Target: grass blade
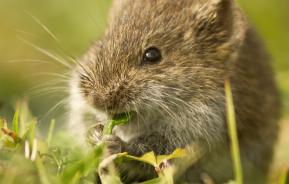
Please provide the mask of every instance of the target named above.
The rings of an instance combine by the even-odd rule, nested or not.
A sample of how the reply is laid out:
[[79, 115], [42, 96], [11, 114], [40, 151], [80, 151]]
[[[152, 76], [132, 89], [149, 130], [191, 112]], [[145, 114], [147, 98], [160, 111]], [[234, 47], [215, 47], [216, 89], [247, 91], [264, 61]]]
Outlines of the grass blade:
[[36, 131], [36, 127], [37, 121], [35, 118], [33, 121], [31, 121], [29, 129], [28, 136], [30, 144], [31, 145], [32, 145], [35, 138]]
[[12, 129], [17, 136], [18, 136], [19, 132], [19, 106], [17, 105], [15, 113], [13, 119], [12, 123], [13, 129]]
[[46, 140], [48, 147], [50, 145], [53, 133], [55, 127], [55, 123], [56, 123], [54, 119], [52, 120], [51, 121], [49, 128], [48, 135], [47, 136], [47, 140]]
[[39, 178], [42, 184], [50, 184], [49, 177], [48, 178], [46, 170], [43, 164], [41, 159], [39, 158], [37, 158], [36, 161], [37, 171], [38, 169]]
[[236, 184], [243, 184], [243, 176], [241, 163], [239, 147], [237, 132], [236, 120], [235, 116], [235, 112], [232, 94], [231, 87], [229, 80], [226, 80], [225, 83], [226, 102], [227, 106], [227, 123], [229, 134], [229, 135], [231, 142], [231, 151], [234, 167], [234, 171], [236, 180]]

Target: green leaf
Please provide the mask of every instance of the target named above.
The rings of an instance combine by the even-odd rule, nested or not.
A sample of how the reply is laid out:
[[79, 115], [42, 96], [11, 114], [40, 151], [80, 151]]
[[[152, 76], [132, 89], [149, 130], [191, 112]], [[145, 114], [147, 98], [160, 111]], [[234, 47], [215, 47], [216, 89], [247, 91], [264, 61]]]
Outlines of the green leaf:
[[174, 184], [174, 179], [175, 167], [171, 166], [170, 166], [166, 168], [164, 168], [164, 169], [160, 174], [159, 172], [159, 177], [163, 179], [162, 180], [161, 183], [164, 184]]
[[111, 135], [114, 127], [120, 125], [122, 125], [128, 123], [131, 118], [132, 118], [133, 114], [132, 112], [127, 112], [129, 113], [122, 113], [117, 115], [113, 117], [113, 119], [108, 122], [104, 128], [103, 134], [104, 133], [106, 135]]
[[126, 155], [127, 155], [127, 152], [123, 152], [125, 153], [120, 153], [111, 155], [103, 159], [99, 165], [98, 169], [98, 173], [102, 184], [122, 184], [121, 180], [118, 173], [117, 169], [116, 169], [114, 164], [113, 161]]
[[163, 161], [168, 160], [174, 159], [177, 158], [182, 158], [188, 155], [187, 154], [187, 153], [185, 149], [177, 148], [172, 154], [168, 155], [161, 155], [157, 156], [157, 165], [160, 165]]
[[51, 183], [47, 174], [47, 172], [45, 168], [41, 159], [39, 158], [36, 159], [36, 164], [39, 175], [40, 180], [42, 184], [49, 184]]
[[140, 157], [137, 157], [125, 154], [123, 157], [134, 160], [146, 163], [150, 165], [151, 165], [156, 168], [165, 160], [169, 160], [177, 158], [182, 158], [186, 156], [187, 154], [185, 149], [177, 148], [172, 154], [168, 155], [162, 155], [156, 156], [154, 152], [149, 152]]
[[63, 184], [68, 183], [66, 184], [75, 183], [79, 183], [80, 178], [88, 176], [89, 174], [95, 172], [100, 162], [100, 159], [103, 153], [103, 146], [98, 146], [100, 147], [96, 147], [95, 150], [88, 155], [84, 157], [84, 158], [80, 160], [70, 164], [61, 175], [62, 181]]
[[155, 154], [153, 153], [155, 152], [149, 152], [140, 157], [137, 157], [129, 155], [123, 155], [123, 157], [138, 161], [146, 163], [151, 165], [155, 167], [157, 167], [158, 166]]
[[31, 122], [33, 118], [33, 117], [30, 111], [29, 110], [27, 99], [23, 99], [25, 100], [22, 100], [18, 102], [19, 110], [19, 134], [18, 136], [22, 138], [27, 131], [28, 128], [29, 130], [29, 122]]
[[12, 123], [13, 129], [12, 129], [17, 136], [19, 133], [19, 108], [17, 105], [16, 109], [13, 119]]

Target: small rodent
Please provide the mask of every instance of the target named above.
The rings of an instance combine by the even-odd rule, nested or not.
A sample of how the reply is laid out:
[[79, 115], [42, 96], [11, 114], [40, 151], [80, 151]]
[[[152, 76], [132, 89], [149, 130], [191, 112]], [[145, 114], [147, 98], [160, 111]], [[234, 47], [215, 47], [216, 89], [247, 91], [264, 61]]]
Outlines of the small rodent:
[[[85, 113], [94, 113], [98, 121], [103, 122], [116, 114], [133, 111], [137, 114], [127, 125], [118, 127], [114, 131], [113, 136], [105, 139], [111, 152], [126, 151], [133, 155], [141, 155], [152, 150], [157, 154], [168, 154], [177, 148], [184, 147], [193, 143], [207, 150], [201, 160], [191, 167], [181, 176], [177, 182], [185, 181], [189, 183], [199, 183], [202, 173], [208, 174], [217, 183], [224, 183], [234, 178], [230, 155], [230, 146], [226, 126], [226, 107], [224, 87], [224, 82], [228, 77], [231, 81], [236, 114], [238, 131], [245, 183], [265, 183], [273, 153], [273, 148], [277, 137], [280, 108], [279, 97], [272, 70], [269, 64], [269, 58], [264, 45], [240, 9], [233, 0], [114, 0], [110, 14], [109, 25], [102, 39], [93, 44], [72, 72], [70, 104], [71, 108], [69, 128], [77, 134], [76, 139], [82, 143], [85, 139], [87, 124], [85, 118]], [[125, 182], [140, 181], [150, 178], [152, 174], [149, 169], [145, 170], [134, 162], [130, 164], [135, 164], [132, 169], [119, 168], [123, 173]]]

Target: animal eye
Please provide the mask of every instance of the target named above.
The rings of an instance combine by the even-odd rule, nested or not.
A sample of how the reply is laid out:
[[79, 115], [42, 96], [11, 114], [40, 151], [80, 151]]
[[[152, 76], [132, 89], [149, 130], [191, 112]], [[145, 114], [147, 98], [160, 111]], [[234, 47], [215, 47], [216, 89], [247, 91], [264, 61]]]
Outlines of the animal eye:
[[150, 47], [152, 48], [147, 49], [144, 54], [143, 58], [143, 62], [144, 64], [149, 63], [147, 64], [152, 64], [156, 63], [160, 61], [162, 56], [161, 57], [161, 53], [160, 50], [154, 47]]

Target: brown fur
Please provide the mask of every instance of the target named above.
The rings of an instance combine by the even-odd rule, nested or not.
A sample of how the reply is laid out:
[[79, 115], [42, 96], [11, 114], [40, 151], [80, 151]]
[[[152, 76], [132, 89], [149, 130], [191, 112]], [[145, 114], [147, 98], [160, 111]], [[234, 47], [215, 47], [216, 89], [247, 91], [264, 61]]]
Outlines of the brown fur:
[[[139, 155], [152, 150], [159, 154], [168, 154], [176, 148], [185, 146], [193, 143], [205, 148], [207, 152], [200, 162], [187, 171], [180, 179], [190, 182], [197, 181], [202, 172], [208, 173], [216, 182], [225, 182], [233, 178], [229, 149], [226, 130], [224, 82], [226, 78], [230, 78], [233, 89], [233, 95], [236, 108], [239, 138], [246, 183], [264, 183], [272, 156], [273, 148], [278, 130], [277, 120], [279, 116], [279, 99], [271, 68], [268, 63], [268, 57], [262, 43], [240, 10], [232, 0], [123, 0], [114, 2], [110, 17], [110, 24], [103, 38], [90, 49], [81, 61], [81, 65], [75, 70], [72, 81], [72, 88], [77, 90], [72, 93], [72, 104], [81, 103], [74, 100], [75, 92], [79, 92], [79, 97], [88, 105], [107, 116], [121, 112], [136, 111], [138, 116], [128, 125], [115, 130], [115, 136], [123, 139], [124, 149], [132, 154]], [[151, 46], [159, 48], [162, 54], [162, 60], [159, 64], [145, 65], [141, 64], [144, 51]], [[127, 181], [146, 179], [150, 174], [143, 176], [128, 171], [126, 177]], [[81, 116], [77, 109], [72, 112], [74, 122], [76, 114]]]

